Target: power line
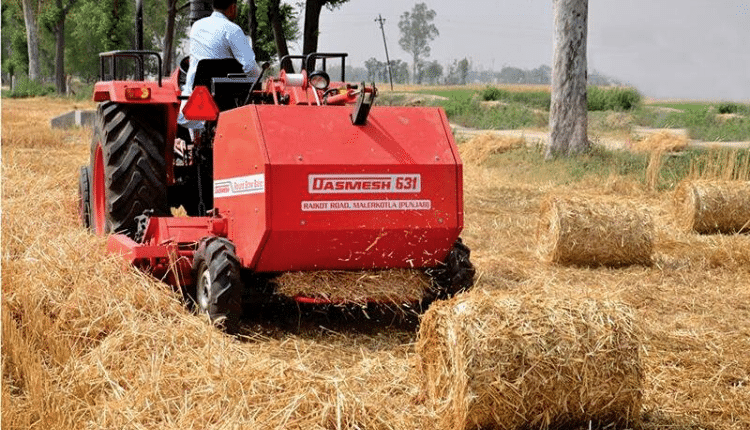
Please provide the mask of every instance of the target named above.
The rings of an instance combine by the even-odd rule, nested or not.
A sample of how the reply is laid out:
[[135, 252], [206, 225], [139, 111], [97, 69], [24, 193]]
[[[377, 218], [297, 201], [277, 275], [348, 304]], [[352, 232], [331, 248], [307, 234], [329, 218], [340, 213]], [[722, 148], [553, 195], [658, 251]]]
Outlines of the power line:
[[393, 91], [393, 81], [392, 77], [391, 64], [389, 58], [384, 30], [384, 23], [385, 21], [379, 13], [379, 17], [374, 20], [379, 23], [381, 30], [383, 38], [384, 44], [388, 70], [390, 82], [391, 91]]

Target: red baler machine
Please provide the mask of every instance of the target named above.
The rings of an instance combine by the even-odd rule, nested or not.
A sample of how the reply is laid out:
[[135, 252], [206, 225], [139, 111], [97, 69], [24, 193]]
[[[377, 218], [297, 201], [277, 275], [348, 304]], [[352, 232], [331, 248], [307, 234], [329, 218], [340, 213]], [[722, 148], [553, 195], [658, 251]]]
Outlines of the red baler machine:
[[[232, 60], [213, 60], [199, 63], [195, 89], [183, 108], [185, 119], [204, 122], [201, 130], [192, 135], [177, 122], [187, 60], [166, 80], [117, 79], [118, 60], [134, 57], [142, 70], [145, 57], [160, 59], [157, 53], [141, 51], [118, 51], [101, 54], [102, 80], [96, 84], [94, 98], [101, 102], [92, 140], [91, 164], [80, 169], [80, 212], [83, 223], [99, 234], [111, 233], [107, 248], [167, 282], [184, 287], [199, 309], [214, 318], [240, 316], [243, 290], [255, 286], [243, 284], [242, 271], [268, 275], [291, 271], [412, 269], [425, 271], [433, 278], [432, 296], [446, 296], [471, 286], [474, 274], [467, 247], [458, 239], [463, 226], [462, 164], [445, 114], [441, 108], [373, 106], [378, 92], [373, 86], [347, 84], [343, 74], [346, 54], [318, 53], [281, 60], [301, 60], [300, 71], [257, 80], [233, 73]], [[341, 58], [342, 81], [332, 83], [326, 71], [326, 60]], [[183, 216], [171, 216], [172, 208], [184, 208]], [[296, 300], [317, 300], [314, 294]]]

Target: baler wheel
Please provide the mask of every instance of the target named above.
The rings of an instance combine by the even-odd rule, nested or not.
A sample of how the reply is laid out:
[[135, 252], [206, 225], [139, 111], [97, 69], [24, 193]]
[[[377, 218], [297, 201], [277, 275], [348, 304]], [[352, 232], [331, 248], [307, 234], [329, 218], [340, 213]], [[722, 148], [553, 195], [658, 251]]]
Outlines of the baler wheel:
[[88, 229], [92, 229], [91, 208], [91, 171], [90, 166], [81, 166], [79, 174], [79, 217], [83, 226]]
[[91, 149], [91, 170], [92, 176], [91, 219], [92, 229], [100, 235], [113, 232], [124, 233], [133, 238], [137, 228], [135, 217], [142, 214], [144, 210], [152, 209], [155, 215], [162, 215], [168, 213], [164, 133], [158, 125], [162, 115], [152, 107], [128, 105], [107, 102], [100, 104], [98, 109]]
[[208, 314], [212, 323], [224, 319], [225, 327], [230, 328], [236, 323], [242, 313], [242, 301], [243, 285], [240, 275], [241, 266], [235, 252], [235, 246], [228, 239], [217, 237], [209, 237], [202, 239], [194, 255], [193, 274], [195, 281], [194, 289], [187, 292], [199, 314]]
[[425, 272], [432, 278], [435, 289], [430, 295], [429, 293], [426, 301], [430, 302], [436, 299], [445, 299], [451, 297], [460, 292], [468, 290], [473, 286], [475, 273], [475, 269], [473, 265], [470, 261], [470, 249], [458, 238], [445, 260], [443, 264], [433, 268], [426, 269]]

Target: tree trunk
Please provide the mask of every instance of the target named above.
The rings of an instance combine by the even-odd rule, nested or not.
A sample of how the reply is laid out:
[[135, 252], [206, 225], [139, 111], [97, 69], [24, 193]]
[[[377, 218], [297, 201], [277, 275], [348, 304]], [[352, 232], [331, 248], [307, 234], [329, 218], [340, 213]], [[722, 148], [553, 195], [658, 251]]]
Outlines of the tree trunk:
[[590, 147], [587, 137], [587, 64], [586, 53], [588, 0], [554, 0], [554, 45], [550, 115], [550, 139], [546, 155], [547, 159], [559, 156], [566, 156], [587, 151]]
[[[269, 3], [269, 20], [271, 23], [273, 33], [278, 55], [280, 59], [289, 54], [287, 43], [284, 32], [282, 18], [280, 10], [280, 0], [271, 0]], [[292, 63], [288, 61], [281, 65], [281, 68], [288, 73], [292, 73], [294, 72]]]
[[175, 22], [177, 11], [177, 0], [167, 0], [167, 11], [166, 26], [162, 56], [163, 56], [163, 69], [161, 72], [163, 76], [168, 76], [171, 72], [173, 68], [174, 56], [174, 52], [173, 45]]
[[421, 84], [421, 74], [418, 73], [419, 67], [419, 57], [416, 53], [414, 54], [413, 55], [413, 70], [412, 83]]
[[303, 49], [303, 53], [304, 55], [318, 51], [319, 19], [322, 8], [326, 1], [324, 0], [306, 0], [305, 13]]
[[255, 0], [248, 0], [249, 5], [248, 18], [249, 35], [251, 39], [253, 50], [256, 54], [261, 51], [258, 48], [258, 23], [256, 15], [257, 9]]
[[65, 40], [65, 19], [64, 15], [55, 26], [56, 51], [55, 56], [55, 84], [57, 93], [63, 95], [67, 93], [64, 64]]
[[22, 4], [27, 38], [29, 65], [29, 79], [33, 81], [39, 81], [41, 74], [41, 66], [39, 54], [39, 34], [38, 23], [35, 14], [35, 0], [22, 0]]
[[54, 31], [56, 48], [55, 55], [55, 84], [57, 93], [62, 95], [67, 94], [67, 81], [65, 71], [65, 23], [67, 15], [76, 0], [69, 0], [67, 5], [63, 6], [62, 0], [56, 0], [56, 6], [60, 11], [59, 21], [55, 25]]

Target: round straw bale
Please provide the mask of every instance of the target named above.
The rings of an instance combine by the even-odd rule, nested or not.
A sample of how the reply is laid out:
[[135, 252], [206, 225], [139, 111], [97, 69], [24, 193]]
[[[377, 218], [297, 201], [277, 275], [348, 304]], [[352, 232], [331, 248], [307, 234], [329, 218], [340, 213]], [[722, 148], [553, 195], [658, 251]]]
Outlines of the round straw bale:
[[542, 202], [537, 234], [539, 246], [539, 255], [543, 261], [568, 265], [595, 266], [601, 265], [618, 267], [636, 264], [650, 265], [653, 248], [654, 228], [651, 216], [643, 209], [629, 202], [618, 201], [610, 198], [596, 198], [549, 196]]
[[433, 304], [423, 316], [416, 346], [423, 379], [424, 399], [437, 418], [437, 429], [489, 428], [516, 429], [573, 427], [591, 421], [596, 424], [637, 425], [641, 408], [643, 371], [639, 355], [640, 332], [634, 324], [632, 312], [627, 306], [615, 302], [586, 300], [576, 302], [529, 296], [512, 296], [499, 292], [476, 291]]
[[687, 180], [680, 183], [674, 193], [674, 199], [675, 215], [680, 226], [687, 231], [694, 231], [702, 234], [750, 232], [750, 181], [710, 180]]

